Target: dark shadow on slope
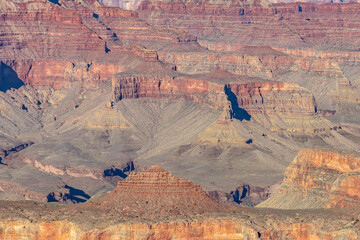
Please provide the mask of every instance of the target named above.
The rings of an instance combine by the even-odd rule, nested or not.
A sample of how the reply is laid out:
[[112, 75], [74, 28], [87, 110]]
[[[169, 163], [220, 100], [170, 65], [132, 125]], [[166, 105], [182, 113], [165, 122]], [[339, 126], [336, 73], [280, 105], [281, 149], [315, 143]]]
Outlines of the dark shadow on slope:
[[1, 61], [0, 66], [0, 91], [5, 92], [10, 89], [13, 88], [17, 89], [24, 85], [24, 82], [20, 79], [18, 77], [17, 73], [10, 67]]
[[111, 169], [104, 170], [104, 177], [109, 177], [120, 176], [120, 177], [125, 179], [127, 176], [123, 171], [117, 168], [109, 168]]
[[61, 5], [58, 0], [47, 0], [50, 2], [57, 5], [61, 6]]
[[3, 156], [4, 157], [0, 157], [0, 165], [9, 165], [7, 164], [3, 162], [2, 162], [4, 158], [5, 161], [5, 158], [11, 154], [19, 152], [25, 149], [35, 143], [33, 142], [28, 142], [30, 143], [25, 143], [21, 144], [9, 149], [2, 150]]
[[233, 191], [229, 194], [232, 195], [233, 199], [234, 202], [240, 204], [241, 202], [242, 204], [245, 199], [250, 193], [250, 186], [248, 185], [243, 185], [245, 186], [240, 187], [234, 191]]
[[89, 199], [90, 197], [90, 195], [86, 194], [83, 190], [77, 189], [67, 185], [64, 186], [66, 187], [64, 188], [69, 189], [69, 194], [73, 196], [80, 196], [84, 198]]
[[245, 120], [249, 121], [251, 119], [251, 115], [245, 110], [239, 107], [237, 97], [232, 91], [230, 85], [225, 85], [224, 87], [224, 91], [227, 96], [228, 101], [230, 101], [231, 105], [230, 114], [231, 118], [234, 118], [240, 120], [240, 121]]
[[113, 177], [118, 176], [124, 179], [127, 177], [130, 172], [135, 170], [135, 167], [133, 162], [132, 161], [128, 163], [127, 163], [126, 167], [122, 168], [124, 169], [119, 169], [115, 167], [112, 167], [109, 169], [104, 170], [104, 177]]
[[70, 203], [82, 203], [87, 201], [87, 199], [85, 199], [68, 194], [56, 193], [53, 192], [53, 193], [48, 194], [47, 198], [47, 202], [53, 202]]
[[27, 143], [21, 144], [10, 149], [4, 150], [3, 151], [4, 157], [6, 157], [11, 154], [14, 153], [16, 153], [32, 145], [33, 143], [34, 145], [34, 142], [31, 142]]
[[47, 195], [47, 201], [49, 202], [53, 202], [72, 203], [82, 203], [87, 201], [91, 197], [82, 190], [71, 187], [72, 186], [65, 185], [64, 188], [69, 190], [69, 192], [68, 193], [58, 192], [52, 192]]

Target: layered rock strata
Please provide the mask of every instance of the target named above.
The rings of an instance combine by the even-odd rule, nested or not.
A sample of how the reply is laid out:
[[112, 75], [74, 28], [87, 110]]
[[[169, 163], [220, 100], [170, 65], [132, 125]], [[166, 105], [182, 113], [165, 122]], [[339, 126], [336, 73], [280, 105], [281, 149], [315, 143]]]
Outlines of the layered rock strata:
[[196, 39], [183, 32], [157, 28], [153, 28], [138, 18], [136, 13], [118, 8], [105, 7], [96, 1], [61, 1], [57, 4], [44, 0], [22, 2], [14, 1], [2, 2], [0, 11], [1, 19], [0, 58], [5, 64], [17, 73], [19, 79], [26, 84], [37, 86], [49, 86], [59, 89], [63, 87], [70, 87], [72, 82], [83, 82], [86, 87], [98, 86], [104, 83], [106, 79], [119, 72], [141, 66], [145, 62], [157, 62], [157, 52], [145, 48], [141, 43], [146, 42], [149, 46], [156, 45], [175, 45], [182, 41], [196, 41]]
[[266, 201], [257, 206], [264, 207], [289, 208], [312, 208], [325, 207], [329, 208], [338, 207], [346, 207], [358, 205], [360, 200], [359, 175], [360, 160], [356, 155], [339, 152], [320, 150], [313, 150], [309, 149], [300, 151], [297, 156], [290, 165], [285, 172], [285, 178], [279, 192]]
[[188, 1], [184, 4], [176, 1], [143, 1], [137, 11], [142, 19], [156, 26], [182, 29], [198, 37], [198, 41], [202, 46], [211, 50], [210, 52], [194, 51], [185, 52], [180, 54], [175, 51], [158, 51], [159, 59], [176, 64], [178, 71], [186, 73], [198, 73], [221, 68], [236, 74], [244, 74], [294, 83], [311, 90], [317, 101], [320, 109], [336, 111], [334, 119], [338, 121], [344, 121], [343, 114], [348, 116], [357, 115], [360, 96], [358, 78], [359, 58], [358, 54], [359, 44], [359, 22], [357, 16], [359, 12], [359, 3], [317, 5], [308, 3], [272, 4], [261, 1], [234, 1], [227, 3], [216, 1]]
[[[318, 5], [309, 3], [277, 4], [270, 4], [264, 1], [234, 1], [230, 3], [226, 3], [213, 1], [189, 1], [182, 5], [180, 1], [165, 2], [167, 1], [143, 1], [138, 8], [139, 15], [155, 25], [177, 27], [188, 30], [189, 32], [202, 38], [217, 42], [221, 42], [226, 39], [232, 42], [240, 42], [244, 45], [295, 47], [307, 47], [309, 46], [327, 48], [342, 48], [355, 49], [360, 45], [357, 39], [358, 31], [350, 31], [353, 27], [358, 28], [359, 21], [357, 20], [356, 15], [359, 11], [359, 3]], [[342, 26], [340, 29], [335, 20], [337, 18], [343, 19]], [[160, 13], [158, 14], [150, 14], [151, 11]], [[341, 36], [348, 36], [346, 39]]]
[[170, 172], [165, 171], [161, 166], [153, 166], [143, 172], [133, 172], [123, 181], [119, 182], [116, 188], [112, 192], [101, 198], [97, 199], [90, 203], [89, 207], [98, 208], [98, 206], [103, 210], [117, 207], [113, 210], [121, 212], [125, 216], [140, 216], [143, 218], [152, 218], [161, 217], [168, 214], [177, 215], [184, 215], [201, 213], [221, 210], [222, 208], [218, 203], [213, 200], [197, 185], [192, 184], [190, 181], [172, 176]]

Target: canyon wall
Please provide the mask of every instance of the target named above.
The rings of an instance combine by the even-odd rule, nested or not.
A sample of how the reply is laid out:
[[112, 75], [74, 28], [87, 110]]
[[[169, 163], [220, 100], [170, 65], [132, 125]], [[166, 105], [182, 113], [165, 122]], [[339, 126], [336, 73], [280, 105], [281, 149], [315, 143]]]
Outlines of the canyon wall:
[[210, 51], [192, 51], [180, 53], [173, 50], [158, 51], [159, 59], [176, 65], [178, 71], [185, 73], [201, 73], [218, 69], [223, 69], [236, 74], [245, 74], [261, 78], [295, 83], [310, 90], [315, 97], [320, 109], [334, 111], [335, 118], [338, 122], [344, 114], [355, 120], [354, 116], [358, 111], [358, 105], [360, 97], [358, 78], [359, 57], [357, 51], [360, 47], [359, 40], [359, 3], [324, 4], [320, 5], [308, 3], [272, 4], [261, 1], [234, 1], [227, 3], [216, 1], [189, 1], [183, 4], [177, 1], [168, 2], [164, 1], [143, 1], [137, 11], [140, 18], [153, 25], [160, 27], [174, 28], [187, 31], [197, 37], [199, 44]]
[[126, 69], [143, 68], [144, 63], [152, 62], [155, 66], [158, 58], [156, 51], [144, 47], [141, 43], [145, 42], [148, 46], [165, 45], [175, 45], [183, 41], [197, 41], [188, 34], [180, 31], [157, 28], [150, 26], [139, 19], [137, 13], [118, 8], [106, 7], [95, 1], [81, 1], [77, 2], [61, 1], [57, 4], [42, 0], [36, 1], [1, 3], [0, 16], [1, 33], [0, 42], [0, 57], [3, 63], [16, 72], [19, 79], [25, 84], [36, 86], [50, 86], [56, 89], [72, 86], [73, 82], [84, 83], [85, 88], [104, 84], [109, 77]]

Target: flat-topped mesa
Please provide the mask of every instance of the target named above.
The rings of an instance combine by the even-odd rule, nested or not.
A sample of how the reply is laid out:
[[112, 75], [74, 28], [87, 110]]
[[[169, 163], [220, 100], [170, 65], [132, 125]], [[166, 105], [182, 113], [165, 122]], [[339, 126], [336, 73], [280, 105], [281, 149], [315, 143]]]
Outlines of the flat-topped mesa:
[[168, 74], [147, 74], [121, 73], [112, 77], [112, 84], [113, 100], [117, 101], [128, 98], [144, 98], [148, 97], [153, 98], [184, 98], [190, 101], [204, 103], [215, 108], [222, 108], [226, 103], [226, 98], [223, 92], [224, 86], [220, 84], [204, 80], [195, 79], [185, 76], [179, 76]]
[[175, 73], [158, 73], [151, 74], [143, 73], [123, 72], [112, 77], [112, 90], [114, 102], [130, 98], [183, 98], [193, 102], [205, 104], [209, 107], [221, 110], [239, 111], [239, 113], [245, 110], [258, 122], [265, 125], [272, 130], [276, 131], [289, 130], [295, 132], [306, 132], [311, 134], [332, 129], [338, 129], [336, 125], [327, 120], [317, 113], [317, 105], [313, 95], [310, 91], [294, 83], [290, 83], [270, 81], [265, 81], [261, 79], [222, 73], [213, 72], [209, 74], [189, 75], [183, 75]]
[[143, 172], [133, 172], [123, 181], [119, 182], [116, 188], [111, 192], [105, 196], [88, 203], [95, 207], [99, 207], [106, 211], [115, 211], [125, 216], [130, 216], [134, 217], [139, 216], [146, 219], [153, 219], [157, 217], [164, 217], [176, 215], [186, 215], [206, 213], [225, 209], [212, 199], [203, 191], [199, 185], [194, 185], [188, 180], [181, 178], [174, 177], [170, 172], [164, 170], [161, 166], [153, 166]]
[[320, 150], [306, 149], [299, 152], [296, 157], [286, 170], [284, 180], [279, 192], [264, 202], [259, 205], [263, 207], [288, 208], [305, 208], [334, 207], [345, 207], [354, 206], [360, 203], [360, 157], [354, 154], [345, 152], [339, 152], [332, 150]]
[[260, 80], [256, 82], [251, 78], [240, 76], [233, 82], [227, 84], [225, 80], [209, 81], [204, 77], [187, 75], [183, 76], [169, 75], [166, 74], [158, 75], [136, 74], [130, 73], [121, 73], [112, 77], [113, 97], [115, 102], [125, 98], [142, 98], [147, 97], [160, 98], [164, 97], [171, 98], [184, 98], [196, 102], [208, 103], [211, 107], [222, 109], [228, 102], [229, 94], [235, 95], [234, 101], [241, 107], [245, 109], [252, 114], [267, 114], [272, 113], [287, 114], [285, 113], [298, 114], [313, 115], [316, 111], [317, 106], [314, 98], [310, 91], [293, 83], [265, 81]]

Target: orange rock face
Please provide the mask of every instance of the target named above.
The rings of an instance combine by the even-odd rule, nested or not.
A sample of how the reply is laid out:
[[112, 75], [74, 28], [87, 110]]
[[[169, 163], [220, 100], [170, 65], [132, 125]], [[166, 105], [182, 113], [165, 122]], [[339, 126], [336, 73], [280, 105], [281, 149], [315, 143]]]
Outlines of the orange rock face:
[[360, 176], [359, 172], [351, 172], [346, 174], [342, 174], [334, 183], [331, 189], [330, 190], [330, 200], [327, 206], [330, 207], [344, 207], [353, 206], [359, 204], [360, 200]]
[[[0, 239], [20, 239], [24, 237], [31, 239], [37, 239], [41, 240], [52, 239], [74, 239], [79, 238], [81, 232], [72, 224], [68, 222], [55, 222], [47, 223], [45, 222], [37, 224], [33, 224], [28, 222], [23, 223], [17, 222], [10, 222], [7, 224], [1, 223], [0, 226], [1, 230], [0, 231]], [[18, 230], [19, 227], [22, 228], [22, 232]]]
[[82, 239], [86, 240], [95, 239], [101, 236], [101, 239], [111, 239], [115, 236], [126, 239], [170, 239], [174, 238], [183, 239], [215, 239], [219, 240], [232, 239], [257, 239], [258, 233], [253, 229], [249, 227], [229, 221], [220, 222], [220, 221], [207, 221], [205, 222], [183, 223], [155, 224], [150, 226], [146, 225], [127, 225], [112, 227], [103, 231], [93, 231], [86, 234]]
[[344, 237], [347, 239], [355, 239], [359, 237], [359, 234], [352, 230], [344, 231], [337, 231], [331, 232], [318, 230], [320, 223], [317, 227], [317, 224], [311, 225], [313, 224], [303, 223], [299, 224], [299, 223], [290, 225], [286, 223], [282, 223], [274, 223], [273, 228], [275, 229], [268, 230], [261, 233], [262, 239], [285, 239], [283, 238], [290, 239], [318, 239], [316, 240], [324, 239], [328, 240], [333, 239], [340, 237]]
[[77, 225], [69, 222], [60, 222], [42, 223], [36, 224], [32, 223], [12, 222], [4, 224], [0, 224], [0, 239], [15, 240], [25, 236], [29, 239], [37, 239], [41, 240], [50, 239], [74, 239], [87, 240], [100, 239], [104, 240], [117, 238], [122, 239], [131, 239], [135, 240], [146, 239], [210, 239], [218, 240], [233, 239], [239, 240], [246, 239], [264, 239], [268, 240], [277, 239], [302, 239], [306, 240], [315, 239], [324, 239], [328, 240], [335, 239], [340, 237], [355, 240], [360, 236], [355, 230], [351, 229], [330, 232], [320, 231], [313, 224], [295, 224], [291, 225], [273, 222], [272, 228], [259, 232], [254, 228], [243, 223], [239, 223], [232, 221], [215, 221], [194, 222], [188, 223], [181, 222], [177, 223], [165, 223], [149, 225], [143, 224], [122, 224], [114, 226], [101, 230], [92, 230], [87, 232], [78, 227]]
[[[296, 208], [296, 204], [301, 206], [300, 202], [301, 198], [308, 199], [308, 207], [314, 206], [319, 207], [346, 207], [358, 205], [360, 201], [359, 174], [360, 166], [360, 159], [355, 155], [337, 152], [320, 150], [301, 150], [285, 172], [285, 177], [279, 194], [272, 199], [260, 204], [262, 207], [274, 205], [274, 207], [283, 205], [285, 208]], [[296, 199], [290, 200], [292, 194], [298, 194], [298, 203], [292, 202]], [[286, 197], [280, 202], [280, 195]], [[311, 205], [310, 201], [314, 201], [314, 205]], [[288, 199], [288, 207], [285, 204]]]

